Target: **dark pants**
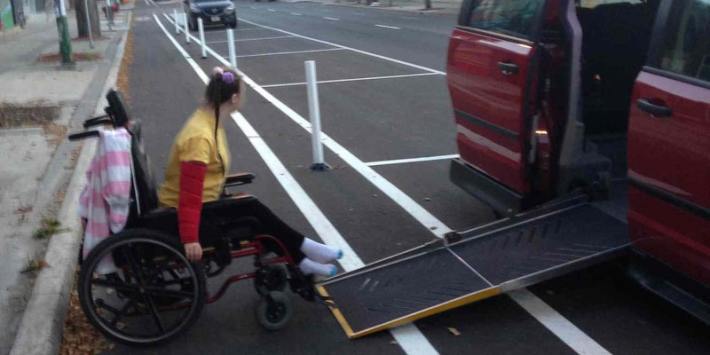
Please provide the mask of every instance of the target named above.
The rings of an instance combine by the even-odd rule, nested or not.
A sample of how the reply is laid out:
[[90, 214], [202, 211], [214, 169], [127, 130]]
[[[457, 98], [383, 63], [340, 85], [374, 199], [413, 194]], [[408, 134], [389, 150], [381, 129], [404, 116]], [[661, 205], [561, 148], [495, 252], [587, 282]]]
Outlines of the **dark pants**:
[[[285, 223], [266, 206], [254, 197], [228, 198], [205, 204], [202, 213], [200, 234], [211, 235], [218, 232], [223, 236], [240, 238], [238, 233], [243, 233], [246, 224], [251, 231], [251, 237], [261, 234], [273, 236], [281, 242], [297, 264], [306, 256], [299, 250], [304, 240], [303, 235]], [[282, 254], [282, 249], [275, 243], [264, 243], [269, 250], [278, 254]]]
[[[224, 238], [243, 240], [247, 240], [257, 235], [269, 235], [277, 239], [285, 246], [286, 250], [297, 264], [305, 257], [300, 248], [304, 240], [304, 236], [286, 224], [267, 207], [256, 198], [252, 196], [247, 197], [225, 198], [215, 201], [204, 203], [201, 215], [200, 228], [200, 242], [204, 245], [218, 245], [220, 240]], [[138, 226], [160, 230], [175, 236], [179, 236], [176, 209], [170, 208], [148, 214], [138, 222]], [[282, 255], [282, 249], [274, 242], [266, 242], [264, 247], [277, 254]]]

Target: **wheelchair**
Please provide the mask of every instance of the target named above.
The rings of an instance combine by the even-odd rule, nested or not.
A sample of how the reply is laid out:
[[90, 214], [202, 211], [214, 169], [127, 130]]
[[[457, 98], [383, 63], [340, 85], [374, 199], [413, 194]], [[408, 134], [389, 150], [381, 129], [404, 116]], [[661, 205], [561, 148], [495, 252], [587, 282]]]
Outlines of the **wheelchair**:
[[[256, 291], [261, 297], [254, 311], [259, 324], [268, 330], [277, 330], [285, 327], [294, 312], [291, 300], [286, 292], [287, 288], [309, 301], [314, 301], [316, 297], [312, 279], [302, 274], [282, 243], [272, 236], [259, 234], [258, 220], [243, 218], [231, 224], [230, 231], [214, 227], [199, 231], [204, 252], [202, 262], [196, 263], [188, 262], [177, 232], [177, 214], [175, 209], [158, 209], [158, 200], [148, 158], [143, 148], [139, 121], [130, 120], [119, 91], [110, 90], [106, 96], [109, 106], [105, 108], [106, 115], [84, 121], [84, 129], [100, 125], [127, 128], [132, 138], [132, 175], [131, 204], [127, 224], [121, 232], [109, 236], [92, 249], [85, 259], [80, 258], [80, 272], [77, 287], [81, 307], [90, 323], [111, 340], [135, 346], [160, 344], [169, 341], [187, 330], [198, 318], [204, 306], [221, 298], [232, 284], [246, 280], [252, 280]], [[254, 270], [229, 276], [213, 295], [208, 293], [206, 280], [221, 274], [235, 258], [252, 257]], [[203, 216], [228, 204], [240, 203], [256, 197], [243, 194], [232, 197], [225, 192], [220, 200], [203, 204]], [[254, 174], [245, 173], [230, 176], [226, 179], [225, 190], [249, 183], [254, 179]], [[89, 130], [68, 136], [73, 141], [98, 136], [98, 131]], [[275, 254], [267, 252], [266, 245], [274, 246], [281, 251]], [[113, 263], [110, 272], [102, 268], [109, 259]]]

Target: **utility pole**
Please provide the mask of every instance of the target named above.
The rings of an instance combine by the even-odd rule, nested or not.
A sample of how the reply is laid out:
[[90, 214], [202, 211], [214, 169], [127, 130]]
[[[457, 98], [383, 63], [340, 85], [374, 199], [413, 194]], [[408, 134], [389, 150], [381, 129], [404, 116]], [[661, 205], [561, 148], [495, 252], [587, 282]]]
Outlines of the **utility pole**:
[[59, 36], [59, 47], [62, 58], [62, 64], [67, 65], [72, 64], [71, 44], [69, 36], [68, 24], [66, 14], [65, 0], [54, 0], [55, 8], [55, 12], [57, 25]]

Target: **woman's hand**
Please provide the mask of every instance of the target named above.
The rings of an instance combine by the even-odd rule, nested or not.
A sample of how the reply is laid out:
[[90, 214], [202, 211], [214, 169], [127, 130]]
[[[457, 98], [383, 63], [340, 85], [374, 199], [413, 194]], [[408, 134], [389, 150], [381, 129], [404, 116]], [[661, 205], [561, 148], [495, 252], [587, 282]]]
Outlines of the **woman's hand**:
[[186, 255], [188, 259], [189, 260], [193, 262], [200, 261], [202, 257], [203, 251], [201, 246], [199, 242], [195, 242], [191, 243], [188, 243], [184, 244]]

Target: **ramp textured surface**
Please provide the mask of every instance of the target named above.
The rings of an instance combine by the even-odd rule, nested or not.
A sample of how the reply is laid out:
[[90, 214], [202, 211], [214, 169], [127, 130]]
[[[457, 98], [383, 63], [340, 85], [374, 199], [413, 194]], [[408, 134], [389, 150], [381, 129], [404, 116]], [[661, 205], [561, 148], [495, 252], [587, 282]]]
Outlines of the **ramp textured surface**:
[[326, 286], [329, 295], [334, 299], [353, 330], [358, 331], [408, 315], [451, 300], [489, 287], [487, 283], [475, 274], [446, 249], [440, 249], [430, 254], [409, 259], [342, 280]]
[[357, 337], [396, 326], [469, 303], [541, 281], [601, 260], [624, 248], [628, 244], [627, 225], [590, 204], [579, 204], [544, 214], [520, 219], [512, 219], [507, 223], [484, 228], [460, 241], [447, 246], [442, 245], [426, 251], [410, 253], [345, 274], [323, 283], [321, 292], [335, 300], [331, 308], [349, 337]]
[[555, 215], [539, 219], [514, 227], [452, 246], [451, 249], [460, 256], [486, 279], [493, 284], [499, 284], [553, 268], [563, 266], [575, 261], [589, 257], [626, 244], [628, 242], [626, 225], [590, 205], [570, 209]]

